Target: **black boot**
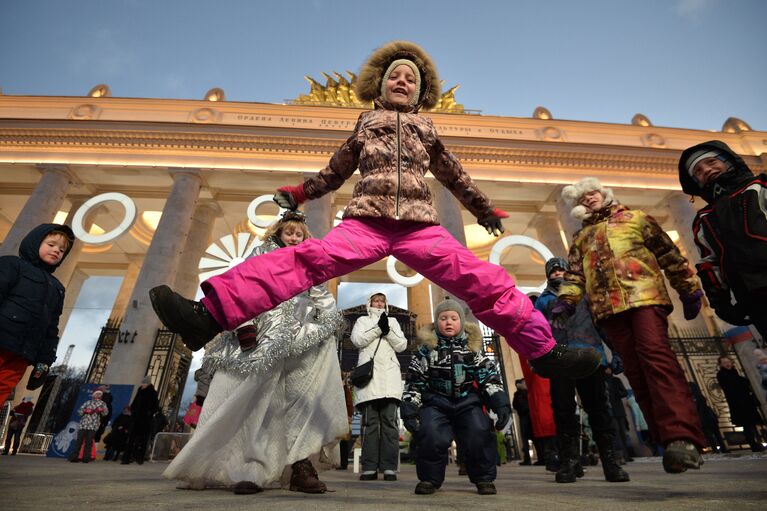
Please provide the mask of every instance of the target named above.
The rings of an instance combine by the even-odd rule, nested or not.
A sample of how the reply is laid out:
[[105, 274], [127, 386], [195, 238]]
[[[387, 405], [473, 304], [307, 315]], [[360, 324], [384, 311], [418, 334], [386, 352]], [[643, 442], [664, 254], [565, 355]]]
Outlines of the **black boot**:
[[571, 348], [561, 344], [556, 344], [550, 352], [536, 359], [528, 360], [535, 373], [543, 377], [548, 378], [555, 376], [564, 378], [577, 379], [583, 378], [590, 375], [596, 371], [600, 364], [601, 360], [599, 356], [595, 350], [591, 348]]
[[193, 351], [199, 350], [217, 334], [224, 330], [210, 314], [201, 302], [186, 299], [166, 286], [162, 285], [151, 289], [149, 293], [153, 308], [162, 323], [171, 331], [180, 335], [184, 344]]
[[579, 439], [573, 435], [562, 434], [558, 436], [560, 448], [560, 467], [555, 476], [556, 483], [574, 483], [578, 477], [583, 477], [584, 473], [580, 460], [578, 449], [578, 445]]
[[616, 460], [613, 445], [613, 437], [609, 434], [597, 435], [595, 439], [598, 446], [602, 466], [606, 481], [611, 482], [625, 482], [630, 481], [629, 475], [620, 467]]
[[553, 472], [558, 472], [560, 469], [560, 458], [555, 437], [549, 437], [542, 440], [544, 454], [545, 466], [546, 471]]

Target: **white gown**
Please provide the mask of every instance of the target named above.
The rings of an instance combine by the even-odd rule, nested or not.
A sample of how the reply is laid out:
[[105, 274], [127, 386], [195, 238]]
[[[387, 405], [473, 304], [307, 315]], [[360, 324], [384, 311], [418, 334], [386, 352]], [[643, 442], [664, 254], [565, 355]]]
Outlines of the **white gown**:
[[342, 319], [335, 309], [334, 299], [322, 288], [317, 287], [258, 317], [255, 322], [262, 337], [253, 351], [241, 352], [235, 336], [229, 332], [223, 333], [210, 344], [203, 364], [216, 369], [196, 430], [188, 444], [182, 449], [162, 475], [167, 478], [186, 481], [195, 487], [229, 487], [240, 481], [249, 481], [263, 487], [279, 481], [285, 468], [297, 461], [319, 454], [322, 460], [337, 461], [336, 442], [348, 434], [347, 414], [334, 334]]

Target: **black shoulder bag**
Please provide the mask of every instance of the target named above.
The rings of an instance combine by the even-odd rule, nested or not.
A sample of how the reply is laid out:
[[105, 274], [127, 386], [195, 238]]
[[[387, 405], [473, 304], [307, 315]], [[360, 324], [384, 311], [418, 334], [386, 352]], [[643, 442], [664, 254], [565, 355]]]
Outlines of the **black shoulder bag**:
[[363, 364], [357, 366], [352, 373], [349, 380], [355, 387], [360, 388], [366, 387], [373, 378], [374, 360], [380, 345], [383, 336], [380, 335], [377, 346], [371, 359]]

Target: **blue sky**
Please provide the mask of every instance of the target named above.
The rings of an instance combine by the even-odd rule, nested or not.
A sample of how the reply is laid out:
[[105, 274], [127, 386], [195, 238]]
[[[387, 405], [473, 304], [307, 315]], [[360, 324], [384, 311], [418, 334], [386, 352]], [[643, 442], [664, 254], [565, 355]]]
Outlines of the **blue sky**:
[[311, 1], [283, 0], [279, 2], [171, 0], [44, 0], [0, 0], [0, 84], [5, 94], [54, 95], [85, 95], [94, 84], [109, 83], [114, 96], [200, 99], [212, 87], [222, 87], [230, 101], [281, 102], [308, 91], [305, 74], [321, 80], [321, 72], [357, 70], [367, 55], [382, 43], [399, 37], [416, 41], [431, 53], [447, 86], [461, 84], [457, 100], [488, 115], [529, 117], [538, 105], [546, 106], [557, 119], [626, 123], [639, 111], [657, 125], [718, 131], [728, 116], [740, 117], [756, 129], [767, 130], [767, 112], [764, 22], [767, 17], [767, 2], [756, 0], [725, 0], [465, 1]]
[[[718, 131], [729, 116], [739, 117], [758, 130], [767, 130], [767, 72], [764, 36], [767, 2], [756, 0], [604, 0], [470, 1], [436, 0], [375, 2], [360, 0], [282, 0], [278, 2], [173, 0], [0, 0], [0, 87], [5, 95], [85, 95], [95, 84], [108, 83], [114, 96], [201, 99], [209, 88], [222, 87], [229, 101], [279, 103], [309, 91], [304, 74], [322, 80], [321, 72], [357, 71], [371, 50], [392, 39], [415, 40], [431, 54], [447, 87], [460, 84], [457, 101], [486, 115], [529, 117], [537, 106], [546, 106], [555, 118], [628, 124], [635, 113], [644, 113], [655, 125]], [[100, 328], [105, 322], [120, 283], [118, 278], [93, 278], [86, 283], [60, 347], [60, 358], [68, 344], [76, 343], [73, 365], [87, 365]], [[342, 306], [359, 304], [368, 289], [343, 292]]]

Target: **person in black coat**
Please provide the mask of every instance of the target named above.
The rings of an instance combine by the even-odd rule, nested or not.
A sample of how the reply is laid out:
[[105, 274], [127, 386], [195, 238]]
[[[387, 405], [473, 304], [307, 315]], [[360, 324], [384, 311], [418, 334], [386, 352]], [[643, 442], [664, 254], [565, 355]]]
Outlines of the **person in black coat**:
[[42, 224], [31, 230], [23, 239], [19, 248], [19, 256], [8, 255], [0, 257], [0, 403], [4, 403], [10, 393], [21, 379], [29, 365], [33, 365], [34, 369], [27, 385], [27, 390], [35, 390], [44, 383], [50, 366], [55, 360], [59, 337], [58, 324], [64, 301], [64, 287], [52, 274], [64, 260], [71, 249], [75, 238], [73, 232], [68, 226], [57, 224]]
[[106, 448], [106, 452], [104, 458], [105, 462], [110, 460], [117, 461], [120, 459], [120, 455], [124, 452], [129, 438], [131, 422], [131, 411], [129, 406], [126, 406], [121, 413], [112, 423], [112, 427], [110, 433], [104, 437], [104, 441]]
[[132, 419], [129, 438], [127, 446], [122, 458], [122, 464], [128, 464], [133, 460], [142, 465], [146, 455], [147, 445], [150, 437], [153, 417], [160, 410], [159, 406], [158, 395], [150, 381], [149, 377], [145, 377], [142, 382], [130, 406]]
[[513, 409], [517, 412], [519, 418], [520, 434], [521, 436], [520, 443], [523, 459], [519, 464], [522, 465], [531, 465], [531, 460], [529, 448], [529, 443], [533, 438], [533, 432], [528, 399], [527, 388], [524, 379], [519, 379], [515, 381], [516, 391], [513, 397], [512, 404]]
[[701, 254], [701, 261], [695, 264], [707, 298], [719, 317], [732, 325], [753, 324], [763, 337], [767, 339], [767, 318], [763, 308], [767, 300], [767, 220], [764, 209], [764, 198], [767, 193], [767, 174], [754, 175], [742, 158], [723, 142], [714, 140], [685, 149], [679, 160], [679, 176], [683, 191], [688, 194], [702, 197], [708, 204], [696, 214], [692, 226], [695, 242]]
[[719, 370], [717, 374], [717, 380], [723, 391], [729, 407], [732, 421], [735, 425], [743, 427], [744, 434], [747, 442], [753, 452], [760, 452], [766, 450], [757, 437], [756, 425], [762, 423], [758, 408], [758, 402], [753, 394], [748, 381], [745, 377], [739, 375], [731, 359], [725, 355], [718, 359]]
[[113, 396], [109, 390], [109, 385], [103, 385], [98, 388], [102, 391], [101, 399], [107, 406], [108, 412], [106, 416], [101, 417], [100, 425], [94, 436], [94, 440], [96, 443], [100, 442], [105, 429], [111, 419], [113, 412]]

